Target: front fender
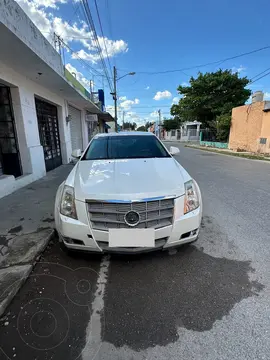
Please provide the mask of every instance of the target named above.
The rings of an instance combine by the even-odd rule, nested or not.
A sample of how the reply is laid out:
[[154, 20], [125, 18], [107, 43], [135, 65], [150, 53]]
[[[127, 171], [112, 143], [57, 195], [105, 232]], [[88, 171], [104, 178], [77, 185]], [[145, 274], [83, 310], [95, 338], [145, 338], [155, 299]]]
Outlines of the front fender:
[[63, 190], [65, 185], [65, 181], [63, 181], [60, 185], [57, 190], [55, 199], [54, 214], [56, 229], [60, 228], [59, 227], [60, 217], [60, 207]]

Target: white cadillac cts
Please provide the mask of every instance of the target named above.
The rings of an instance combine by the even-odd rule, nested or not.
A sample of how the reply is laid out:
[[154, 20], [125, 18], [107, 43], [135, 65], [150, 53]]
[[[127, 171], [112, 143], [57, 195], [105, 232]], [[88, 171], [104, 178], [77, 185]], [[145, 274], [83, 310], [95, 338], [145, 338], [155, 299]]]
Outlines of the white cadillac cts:
[[59, 234], [59, 238], [65, 247], [70, 249], [100, 252], [137, 252], [168, 248], [181, 245], [196, 240], [198, 236], [202, 214], [202, 203], [200, 190], [196, 182], [172, 156], [180, 152], [177, 147], [170, 147], [170, 154], [154, 134], [143, 132], [121, 132], [117, 133], [101, 134], [94, 137], [65, 181], [60, 185], [56, 195], [55, 210], [56, 228]]

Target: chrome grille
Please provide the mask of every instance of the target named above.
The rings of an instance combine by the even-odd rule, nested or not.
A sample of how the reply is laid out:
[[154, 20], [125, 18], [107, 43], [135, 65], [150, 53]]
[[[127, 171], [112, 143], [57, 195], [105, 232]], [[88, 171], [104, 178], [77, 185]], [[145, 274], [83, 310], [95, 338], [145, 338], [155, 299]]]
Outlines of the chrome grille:
[[174, 199], [165, 199], [163, 200], [147, 201], [128, 203], [118, 203], [89, 200], [87, 202], [88, 209], [92, 228], [97, 230], [108, 231], [109, 228], [130, 228], [125, 222], [124, 217], [126, 213], [132, 210], [138, 212], [140, 216], [140, 222], [134, 228], [152, 228], [157, 229], [171, 225], [173, 221]]

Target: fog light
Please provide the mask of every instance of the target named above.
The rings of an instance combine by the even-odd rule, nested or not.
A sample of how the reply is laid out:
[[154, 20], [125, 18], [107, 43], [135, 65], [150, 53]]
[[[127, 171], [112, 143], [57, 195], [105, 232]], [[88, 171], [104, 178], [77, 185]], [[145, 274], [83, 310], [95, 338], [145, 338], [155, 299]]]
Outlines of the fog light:
[[197, 229], [190, 232], [190, 236], [192, 236], [196, 235], [197, 230]]
[[67, 244], [72, 244], [73, 242], [73, 240], [71, 238], [67, 237], [63, 237], [64, 242], [69, 243]]

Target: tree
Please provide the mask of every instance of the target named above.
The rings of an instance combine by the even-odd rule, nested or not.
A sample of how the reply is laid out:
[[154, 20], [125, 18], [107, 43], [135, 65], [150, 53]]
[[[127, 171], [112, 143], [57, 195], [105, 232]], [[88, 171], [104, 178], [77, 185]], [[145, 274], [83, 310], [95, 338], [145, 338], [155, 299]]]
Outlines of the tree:
[[145, 125], [146, 132], [148, 129], [149, 128], [153, 125], [153, 122], [151, 122], [147, 121]]
[[181, 124], [180, 123], [179, 119], [177, 118], [173, 118], [175, 119], [164, 119], [163, 122], [163, 127], [167, 132], [174, 129], [179, 129]]
[[[196, 120], [201, 122], [203, 127], [212, 129], [215, 132], [217, 132], [217, 118], [224, 114], [230, 114], [233, 107], [244, 105], [251, 93], [251, 90], [245, 88], [249, 82], [249, 81], [246, 77], [240, 78], [238, 73], [234, 73], [230, 70], [220, 70], [206, 74], [199, 73], [197, 78], [191, 77], [189, 82], [191, 86], [178, 86], [178, 92], [182, 97], [179, 102], [171, 107], [171, 114], [180, 118], [185, 121], [192, 121]], [[228, 122], [226, 127], [228, 130]]]
[[139, 127], [138, 126], [137, 131], [147, 131], [144, 125], [143, 125]]
[[125, 130], [134, 130], [132, 131], [136, 130], [137, 125], [134, 121], [133, 123], [129, 122], [124, 122], [122, 126], [122, 129]]
[[218, 141], [224, 142], [228, 141], [228, 137], [230, 132], [231, 116], [230, 114], [223, 114], [218, 116], [217, 117], [217, 131], [216, 136]]

